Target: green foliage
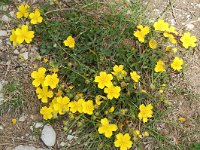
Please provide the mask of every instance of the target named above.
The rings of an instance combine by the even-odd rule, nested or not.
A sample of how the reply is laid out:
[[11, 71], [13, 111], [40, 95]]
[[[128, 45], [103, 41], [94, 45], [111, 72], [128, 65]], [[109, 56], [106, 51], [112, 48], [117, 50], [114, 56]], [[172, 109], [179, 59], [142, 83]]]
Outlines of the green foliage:
[[188, 150], [200, 150], [200, 143], [194, 143], [193, 146]]
[[17, 111], [21, 109], [22, 108], [25, 97], [21, 86], [19, 82], [15, 81], [11, 81], [9, 82], [3, 86], [3, 93], [5, 101], [4, 103], [0, 105], [0, 115], [1, 115], [6, 112], [11, 111]]
[[[169, 63], [171, 56], [166, 56], [165, 49], [167, 41], [159, 34], [153, 31], [146, 37], [146, 41], [142, 44], [137, 41], [133, 36], [133, 32], [140, 21], [142, 15], [140, 2], [122, 6], [113, 4], [109, 5], [96, 1], [85, 1], [78, 4], [71, 2], [68, 8], [64, 9], [60, 8], [55, 8], [56, 5], [45, 5], [41, 6], [43, 11], [44, 21], [32, 30], [36, 32], [41, 54], [47, 55], [51, 55], [53, 61], [60, 69], [59, 73], [61, 78], [61, 83], [74, 86], [73, 90], [66, 90], [66, 86], [63, 88], [60, 84], [59, 89], [64, 90], [64, 95], [69, 97], [72, 101], [76, 100], [76, 93], [84, 93], [84, 98], [94, 100], [96, 95], [104, 95], [103, 90], [98, 89], [94, 81], [95, 76], [99, 75], [100, 70], [111, 74], [114, 65], [124, 65], [124, 70], [128, 72], [128, 76], [124, 78], [123, 82], [130, 83], [125, 86], [121, 86], [122, 80], [113, 79], [113, 84], [121, 87], [121, 94], [119, 99], [115, 100], [107, 100], [99, 106], [95, 105], [97, 111], [91, 116], [80, 114], [76, 114], [68, 113], [68, 118], [65, 128], [66, 134], [76, 128], [75, 132], [79, 138], [69, 147], [76, 150], [80, 144], [82, 149], [95, 149], [99, 143], [105, 147], [105, 149], [110, 149], [113, 144], [114, 138], [108, 139], [98, 133], [97, 129], [100, 124], [100, 119], [106, 117], [111, 120], [115, 120], [118, 126], [120, 131], [127, 132], [133, 136], [133, 129], [140, 129], [141, 132], [148, 130], [155, 139], [157, 145], [162, 148], [162, 143], [168, 143], [171, 147], [175, 147], [168, 142], [169, 139], [160, 133], [155, 129], [155, 123], [164, 116], [166, 112], [162, 110], [166, 107], [164, 101], [165, 99], [164, 94], [157, 92], [166, 88], [161, 85], [169, 83], [169, 75], [165, 72], [159, 73], [155, 73], [154, 69], [157, 62], [160, 58]], [[154, 105], [154, 117], [146, 124], [141, 125], [138, 116], [138, 108], [140, 104], [148, 104], [151, 103]], [[74, 50], [64, 46], [63, 41], [70, 35], [75, 38], [76, 43]], [[132, 71], [137, 71], [141, 77], [140, 83], [136, 84], [132, 81], [129, 74]], [[159, 46], [156, 50], [150, 49], [148, 42], [152, 38], [164, 44]], [[107, 113], [111, 105], [118, 109], [112, 113]], [[137, 139], [135, 146], [141, 147], [141, 141]], [[144, 88], [147, 92], [142, 91]]]

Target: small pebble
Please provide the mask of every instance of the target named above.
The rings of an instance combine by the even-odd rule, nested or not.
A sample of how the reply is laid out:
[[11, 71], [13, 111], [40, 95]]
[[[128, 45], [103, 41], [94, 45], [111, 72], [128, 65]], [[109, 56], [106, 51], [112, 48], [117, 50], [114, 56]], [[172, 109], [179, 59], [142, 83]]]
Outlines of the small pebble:
[[7, 36], [7, 31], [3, 30], [0, 30], [0, 37], [3, 36]]

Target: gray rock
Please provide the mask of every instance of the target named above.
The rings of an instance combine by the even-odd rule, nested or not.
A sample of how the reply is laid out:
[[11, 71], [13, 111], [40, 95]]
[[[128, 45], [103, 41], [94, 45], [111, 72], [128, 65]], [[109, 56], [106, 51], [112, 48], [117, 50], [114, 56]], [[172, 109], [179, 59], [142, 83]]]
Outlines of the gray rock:
[[55, 145], [56, 139], [56, 133], [52, 127], [52, 126], [48, 124], [49, 125], [45, 125], [43, 129], [41, 134], [41, 138], [45, 145], [51, 147]]
[[68, 135], [67, 138], [67, 140], [71, 141], [72, 139], [76, 138], [76, 137], [72, 135]]
[[3, 15], [1, 19], [3, 22], [8, 23], [9, 23], [11, 19], [7, 16], [5, 15]]
[[21, 55], [23, 55], [24, 60], [28, 60], [29, 56], [29, 53], [27, 52], [25, 52]]
[[24, 122], [26, 119], [27, 117], [28, 116], [23, 114], [19, 119], [19, 122]]
[[19, 54], [19, 52], [16, 48], [16, 51], [15, 49], [13, 53], [17, 55]]
[[7, 31], [3, 30], [0, 30], [0, 37], [3, 36], [7, 36]]

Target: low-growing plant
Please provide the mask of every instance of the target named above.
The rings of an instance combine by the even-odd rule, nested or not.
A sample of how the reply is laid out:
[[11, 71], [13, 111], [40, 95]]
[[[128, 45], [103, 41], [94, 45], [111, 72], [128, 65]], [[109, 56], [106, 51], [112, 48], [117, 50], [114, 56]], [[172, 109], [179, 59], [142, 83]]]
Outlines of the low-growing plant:
[[[36, 93], [38, 97], [44, 105], [39, 112], [43, 115], [44, 120], [55, 120], [65, 116], [69, 117], [64, 122], [66, 134], [72, 129], [78, 138], [71, 143], [70, 148], [75, 149], [81, 148], [86, 149], [111, 149], [118, 148], [124, 150], [139, 146], [142, 141], [148, 137], [154, 138], [158, 145], [161, 147], [160, 141], [168, 143], [166, 137], [161, 134], [154, 128], [154, 124], [166, 113], [167, 104], [165, 100], [165, 92], [170, 81], [170, 72], [179, 73], [184, 69], [184, 62], [181, 57], [181, 53], [196, 46], [196, 37], [187, 32], [182, 34], [177, 32], [175, 27], [169, 25], [168, 23], [161, 19], [152, 24], [139, 25], [140, 3], [135, 3], [120, 5], [110, 5], [95, 1], [76, 4], [69, 3], [67, 8], [52, 9], [50, 5], [42, 5], [42, 15], [40, 15], [40, 10], [36, 9], [30, 16], [28, 9], [31, 9], [27, 4], [19, 7], [19, 11], [16, 18], [27, 17], [31, 18], [32, 30], [28, 30], [28, 25], [23, 25], [12, 32], [11, 40], [15, 46], [24, 42], [29, 43], [35, 38], [40, 47], [41, 54], [51, 54], [51, 62], [44, 67], [41, 67], [31, 73], [33, 80], [32, 84], [36, 89]], [[41, 23], [37, 25], [33, 24]]]

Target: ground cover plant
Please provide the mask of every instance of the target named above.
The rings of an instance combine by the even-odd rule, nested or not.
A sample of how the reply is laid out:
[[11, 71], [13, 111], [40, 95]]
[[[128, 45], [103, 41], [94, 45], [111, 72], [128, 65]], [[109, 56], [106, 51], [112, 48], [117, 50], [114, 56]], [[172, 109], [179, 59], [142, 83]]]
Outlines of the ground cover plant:
[[184, 61], [181, 56], [185, 52], [190, 50], [196, 46], [196, 37], [191, 35], [186, 31], [177, 32], [175, 28], [162, 19], [158, 19], [153, 24], [141, 19], [141, 10], [139, 2], [121, 6], [117, 5], [107, 5], [95, 1], [78, 3], [66, 3], [68, 7], [64, 9], [60, 8], [56, 5], [41, 5], [39, 9], [24, 3], [19, 6], [16, 16], [19, 20], [19, 26], [12, 30], [10, 38], [14, 46], [25, 43], [37, 42], [40, 47], [40, 53], [49, 56], [44, 59], [46, 65], [37, 68], [30, 74], [33, 80], [32, 84], [35, 88], [37, 97], [43, 105], [39, 112], [47, 122], [57, 121], [59, 118], [64, 120], [64, 130], [66, 134], [72, 129], [78, 138], [68, 147], [72, 149], [77, 149], [81, 148], [86, 149], [119, 149], [124, 150], [142, 146], [143, 142], [149, 138], [154, 139], [155, 143], [158, 147], [163, 148], [163, 143], [174, 149], [174, 145], [170, 144], [167, 138], [158, 132], [154, 125], [167, 113], [167, 102], [165, 97], [170, 79], [170, 73], [174, 73], [178, 74], [184, 70]]

